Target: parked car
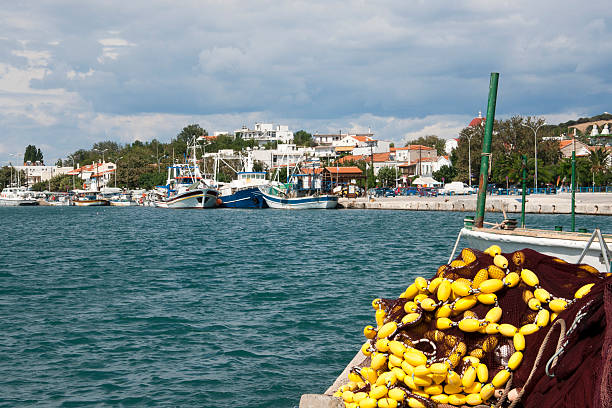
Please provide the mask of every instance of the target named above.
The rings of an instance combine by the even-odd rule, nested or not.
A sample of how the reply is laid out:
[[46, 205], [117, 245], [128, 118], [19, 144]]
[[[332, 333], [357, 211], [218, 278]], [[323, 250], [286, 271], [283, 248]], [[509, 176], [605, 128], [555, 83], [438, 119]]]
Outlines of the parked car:
[[443, 188], [439, 190], [440, 194], [471, 194], [475, 192], [475, 189], [462, 182], [453, 182], [445, 184]]

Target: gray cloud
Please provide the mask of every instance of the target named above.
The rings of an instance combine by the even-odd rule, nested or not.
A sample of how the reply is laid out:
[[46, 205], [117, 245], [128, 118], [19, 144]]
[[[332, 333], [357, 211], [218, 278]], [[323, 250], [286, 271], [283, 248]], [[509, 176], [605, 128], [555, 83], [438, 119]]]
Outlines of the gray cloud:
[[[15, 113], [0, 113], [0, 123], [6, 130], [6, 140], [20, 140], [24, 133], [35, 139], [42, 134], [65, 145], [57, 150], [70, 150], [68, 133], [74, 132], [74, 144], [100, 136], [99, 132], [82, 125], [89, 118], [117, 118], [117, 124], [105, 136], [121, 133], [122, 117], [196, 118], [233, 118], [233, 128], [251, 122], [240, 120], [265, 111], [269, 121], [295, 124], [296, 129], [314, 126], [347, 127], [356, 121], [367, 128], [367, 118], [376, 118], [385, 138], [399, 140], [424, 128], [446, 130], [453, 128], [459, 116], [468, 119], [485, 107], [489, 72], [501, 72], [498, 106], [499, 115], [580, 112], [593, 115], [606, 110], [612, 86], [612, 71], [607, 57], [612, 49], [609, 8], [607, 2], [542, 1], [492, 2], [395, 1], [371, 2], [355, 1], [199, 1], [175, 3], [162, 1], [100, 2], [53, 1], [9, 3], [0, 13], [0, 69], [13, 69], [29, 75], [29, 90], [0, 89], [15, 105]], [[41, 52], [48, 56], [40, 63], [14, 51]], [[0, 141], [0, 152], [15, 149]], [[159, 133], [160, 140], [173, 136]], [[439, 122], [422, 123], [424, 118]], [[410, 127], [420, 123], [420, 129]]]

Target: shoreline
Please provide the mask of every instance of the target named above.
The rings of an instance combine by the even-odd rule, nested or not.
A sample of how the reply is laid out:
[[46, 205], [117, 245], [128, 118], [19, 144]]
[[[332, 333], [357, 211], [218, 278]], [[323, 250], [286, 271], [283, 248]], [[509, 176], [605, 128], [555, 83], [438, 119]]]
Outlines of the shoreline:
[[[369, 199], [361, 198], [354, 199], [340, 198], [338, 208], [343, 209], [368, 209], [391, 210], [476, 212], [477, 195], [469, 195], [467, 196], [410, 197], [400, 196], [396, 197], [374, 198]], [[551, 195], [539, 194], [533, 194], [526, 197], [525, 212], [531, 214], [571, 214], [571, 193], [560, 193]], [[576, 200], [575, 213], [582, 215], [612, 215], [612, 193], [576, 193]], [[492, 196], [488, 195], [486, 203], [486, 211], [491, 212], [521, 214], [521, 196]]]

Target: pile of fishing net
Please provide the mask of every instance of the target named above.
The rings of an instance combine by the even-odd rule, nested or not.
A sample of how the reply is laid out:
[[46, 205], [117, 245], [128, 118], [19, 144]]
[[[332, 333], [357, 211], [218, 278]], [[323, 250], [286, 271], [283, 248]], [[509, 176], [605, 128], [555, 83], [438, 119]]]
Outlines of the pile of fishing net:
[[372, 303], [375, 310], [376, 327], [367, 325], [363, 331], [367, 340], [360, 349], [367, 357], [363, 363], [350, 369], [347, 382], [332, 394], [341, 398], [347, 408], [466, 406], [585, 406], [612, 407], [612, 278], [588, 265], [573, 265], [528, 249], [502, 254], [499, 246], [492, 246], [484, 252], [465, 248], [451, 264], [441, 266], [432, 279], [418, 278], [396, 299], [375, 299]]

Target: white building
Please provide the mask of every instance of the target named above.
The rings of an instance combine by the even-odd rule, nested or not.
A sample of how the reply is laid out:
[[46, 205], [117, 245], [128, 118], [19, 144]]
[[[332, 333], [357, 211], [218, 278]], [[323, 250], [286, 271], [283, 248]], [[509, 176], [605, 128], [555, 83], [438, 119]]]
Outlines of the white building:
[[457, 148], [458, 146], [458, 140], [457, 138], [453, 138], [451, 139], [447, 139], [445, 142], [445, 153], [447, 154], [451, 154], [453, 150]]
[[85, 190], [97, 191], [109, 185], [113, 179], [114, 174], [116, 170], [116, 166], [115, 163], [103, 162], [98, 161], [86, 166], [78, 167], [74, 170], [70, 169], [71, 170], [65, 174], [74, 175], [78, 175], [83, 181], [83, 185]]
[[14, 166], [15, 169], [19, 171], [23, 171], [25, 174], [28, 186], [32, 186], [33, 184], [50, 180], [50, 179], [59, 175], [66, 174], [73, 169], [70, 167], [46, 166], [39, 162], [34, 163], [28, 162], [21, 166]]
[[264, 150], [262, 149], [254, 149], [252, 152], [254, 160], [262, 162], [265, 168], [269, 169], [280, 166], [294, 166], [295, 164], [308, 158], [312, 158], [316, 157], [316, 149], [312, 147], [298, 147], [294, 144], [279, 144], [277, 149]]
[[255, 123], [255, 129], [248, 129], [245, 125], [240, 129], [234, 131], [235, 136], [247, 140], [256, 140], [261, 145], [269, 142], [290, 143], [293, 141], [293, 132], [289, 131], [288, 126], [284, 125], [276, 125], [269, 123]]

